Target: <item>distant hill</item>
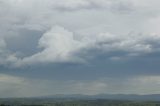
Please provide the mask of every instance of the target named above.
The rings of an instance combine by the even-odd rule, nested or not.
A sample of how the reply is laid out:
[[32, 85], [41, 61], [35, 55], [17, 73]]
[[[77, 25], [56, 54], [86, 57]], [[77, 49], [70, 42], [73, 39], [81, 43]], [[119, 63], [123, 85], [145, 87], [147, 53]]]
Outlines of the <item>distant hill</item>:
[[43, 98], [56, 98], [71, 99], [103, 99], [118, 100], [130, 100], [145, 101], [149, 101], [147, 100], [152, 101], [160, 101], [160, 94], [143, 95], [129, 94], [106, 94], [90, 95], [85, 95], [77, 94], [67, 95], [59, 94], [61, 95], [56, 95], [48, 96], [40, 97]]

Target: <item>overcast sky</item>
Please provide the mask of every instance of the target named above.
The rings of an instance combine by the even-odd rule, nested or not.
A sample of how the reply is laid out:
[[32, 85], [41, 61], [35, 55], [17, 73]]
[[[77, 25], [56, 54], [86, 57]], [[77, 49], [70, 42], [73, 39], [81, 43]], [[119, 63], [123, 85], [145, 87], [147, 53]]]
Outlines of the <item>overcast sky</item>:
[[92, 95], [105, 93], [106, 94], [156, 94], [160, 93], [160, 32], [160, 1], [158, 0], [0, 0], [0, 97], [25, 97], [49, 95], [60, 94], [85, 94]]

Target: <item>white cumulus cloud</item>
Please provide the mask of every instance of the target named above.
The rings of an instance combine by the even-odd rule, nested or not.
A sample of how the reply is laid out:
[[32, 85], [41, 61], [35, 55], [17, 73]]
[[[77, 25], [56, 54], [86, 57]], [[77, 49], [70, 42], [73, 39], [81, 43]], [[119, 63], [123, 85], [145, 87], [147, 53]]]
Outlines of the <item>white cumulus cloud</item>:
[[[116, 52], [126, 52], [127, 56], [136, 56], [154, 52], [159, 52], [159, 47], [160, 36], [155, 34], [146, 35], [144, 34], [138, 34], [118, 35], [111, 34], [107, 32], [106, 32], [95, 35], [80, 35], [76, 33], [71, 32], [64, 28], [59, 26], [54, 26], [56, 27], [53, 27], [45, 33], [43, 35], [39, 40], [38, 45], [38, 47], [42, 48], [43, 50], [32, 55], [27, 57], [21, 58], [16, 57], [14, 65], [18, 66], [29, 65], [38, 63], [42, 63], [69, 62], [79, 62], [88, 61], [82, 55], [86, 55], [91, 54], [88, 50], [98, 50], [105, 53]], [[85, 54], [83, 54], [84, 52], [85, 50]], [[81, 55], [77, 55], [77, 54], [81, 54]], [[10, 58], [13, 59], [13, 58], [14, 57]]]

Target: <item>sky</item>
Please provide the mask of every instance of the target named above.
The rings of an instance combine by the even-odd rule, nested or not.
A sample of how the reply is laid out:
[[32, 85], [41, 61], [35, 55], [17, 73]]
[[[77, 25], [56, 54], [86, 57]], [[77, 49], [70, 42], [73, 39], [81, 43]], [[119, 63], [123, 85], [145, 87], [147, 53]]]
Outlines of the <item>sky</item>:
[[159, 9], [160, 1], [158, 0], [0, 0], [0, 97], [31, 97], [60, 94], [83, 94], [87, 95], [106, 94], [160, 94], [160, 29], [160, 7]]

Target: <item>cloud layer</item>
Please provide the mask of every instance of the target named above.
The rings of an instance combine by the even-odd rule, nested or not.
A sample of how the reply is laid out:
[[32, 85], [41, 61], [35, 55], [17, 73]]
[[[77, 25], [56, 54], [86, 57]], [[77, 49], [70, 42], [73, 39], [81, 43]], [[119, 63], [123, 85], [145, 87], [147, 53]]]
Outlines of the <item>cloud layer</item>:
[[[6, 54], [4, 63], [13, 65], [18, 66], [22, 66], [26, 64], [45, 63], [60, 62], [82, 62], [87, 61], [86, 56], [92, 54], [88, 51], [93, 50], [97, 50], [101, 52], [107, 53], [112, 52], [126, 52], [126, 56], [133, 56], [147, 54], [145, 53], [159, 52], [159, 39], [160, 41], [159, 33], [157, 29], [159, 25], [152, 27], [156, 21], [157, 22], [159, 18], [150, 16], [149, 17], [147, 12], [157, 9], [151, 5], [149, 0], [141, 3], [137, 1], [119, 0], [121, 1], [102, 0], [98, 1], [94, 0], [79, 0], [77, 1], [71, 0], [60, 2], [56, 0], [37, 1], [29, 0], [28, 1], [22, 0], [9, 0], [7, 1], [1, 0], [0, 4], [2, 8], [0, 12], [1, 18], [0, 22], [2, 23], [0, 27], [1, 29], [1, 39], [2, 46], [7, 42], [13, 42], [11, 39], [22, 36], [29, 36], [26, 34], [30, 31], [31, 33], [40, 32], [42, 33], [39, 38], [35, 40], [37, 44], [37, 53], [33, 53], [29, 56], [22, 52], [23, 50], [18, 49], [14, 51], [10, 50], [10, 48], [15, 48], [7, 44], [6, 50], [8, 51], [8, 57]], [[23, 38], [18, 40], [22, 40], [22, 41], [14, 42], [17, 46], [21, 46], [17, 43], [23, 42]], [[149, 7], [152, 9], [144, 11], [143, 9]], [[122, 14], [121, 11], [128, 11], [128, 13]], [[139, 24], [131, 23], [135, 21], [140, 22]], [[92, 12], [98, 16], [95, 18]], [[133, 15], [136, 19], [130, 19]], [[42, 50], [38, 52], [38, 46]], [[1, 56], [2, 57], [7, 52], [4, 52]], [[139, 17], [139, 13], [144, 14]], [[145, 33], [144, 30], [148, 30]], [[18, 48], [23, 48], [22, 46]], [[143, 11], [140, 11], [141, 8]], [[1, 49], [1, 51], [5, 49]], [[24, 56], [18, 55], [20, 54]]]
[[[99, 35], [87, 35], [83, 36], [69, 31], [66, 29], [62, 27], [56, 26], [57, 27], [52, 27], [51, 30], [50, 30], [43, 34], [43, 36], [39, 39], [38, 46], [38, 47], [43, 48], [43, 50], [31, 56], [22, 58], [23, 59], [16, 59], [15, 64], [15, 65], [19, 66], [27, 64], [43, 63], [58, 62], [82, 62], [83, 59], [85, 62], [85, 55], [92, 54], [88, 51], [93, 50], [97, 50], [105, 53], [116, 52], [126, 52], [126, 56], [130, 57], [142, 55], [154, 52], [159, 52], [159, 46], [160, 36], [155, 34], [148, 35], [140, 34], [136, 34], [132, 33], [127, 35], [114, 35], [107, 32], [98, 34]], [[85, 52], [84, 56], [83, 56], [84, 50]], [[83, 55], [76, 55], [78, 54], [82, 54]]]
[[82, 81], [70, 80], [64, 81], [58, 80], [54, 80], [34, 79], [23, 78], [21, 77], [8, 75], [6, 74], [0, 74], [0, 84], [1, 88], [0, 89], [1, 95], [0, 97], [4, 97], [2, 98], [9, 97], [28, 97], [41, 96], [55, 94], [82, 94], [93, 95], [102, 93], [111, 94], [123, 93], [124, 94], [156, 94], [160, 93], [159, 89], [158, 89], [160, 86], [159, 80], [160, 82], [160, 77], [158, 76], [142, 76], [136, 77], [129, 79], [130, 80], [124, 78], [122, 79], [113, 79], [109, 78], [94, 80], [80, 80]]
[[[141, 94], [154, 93], [159, 93], [159, 82], [159, 75], [160, 45], [160, 33], [159, 29], [160, 15], [159, 8], [160, 2], [157, 0], [115, 0], [117, 1], [109, 0], [60, 0], [0, 0], [0, 72], [1, 70], [0, 79], [3, 87], [0, 89], [0, 93], [7, 96], [27, 96], [31, 96], [38, 95], [41, 91], [43, 96], [52, 93], [80, 93], [84, 94], [113, 93], [137, 93]], [[38, 88], [40, 89], [35, 91], [34, 88]], [[101, 80], [102, 75], [105, 80]], [[71, 91], [65, 91], [65, 89], [69, 89]], [[67, 77], [71, 80], [66, 81]], [[128, 78], [122, 79], [122, 76]], [[44, 79], [39, 79], [44, 76]], [[115, 78], [109, 78], [113, 76]], [[82, 79], [86, 79], [83, 82]], [[14, 73], [15, 76], [11, 75]]]

